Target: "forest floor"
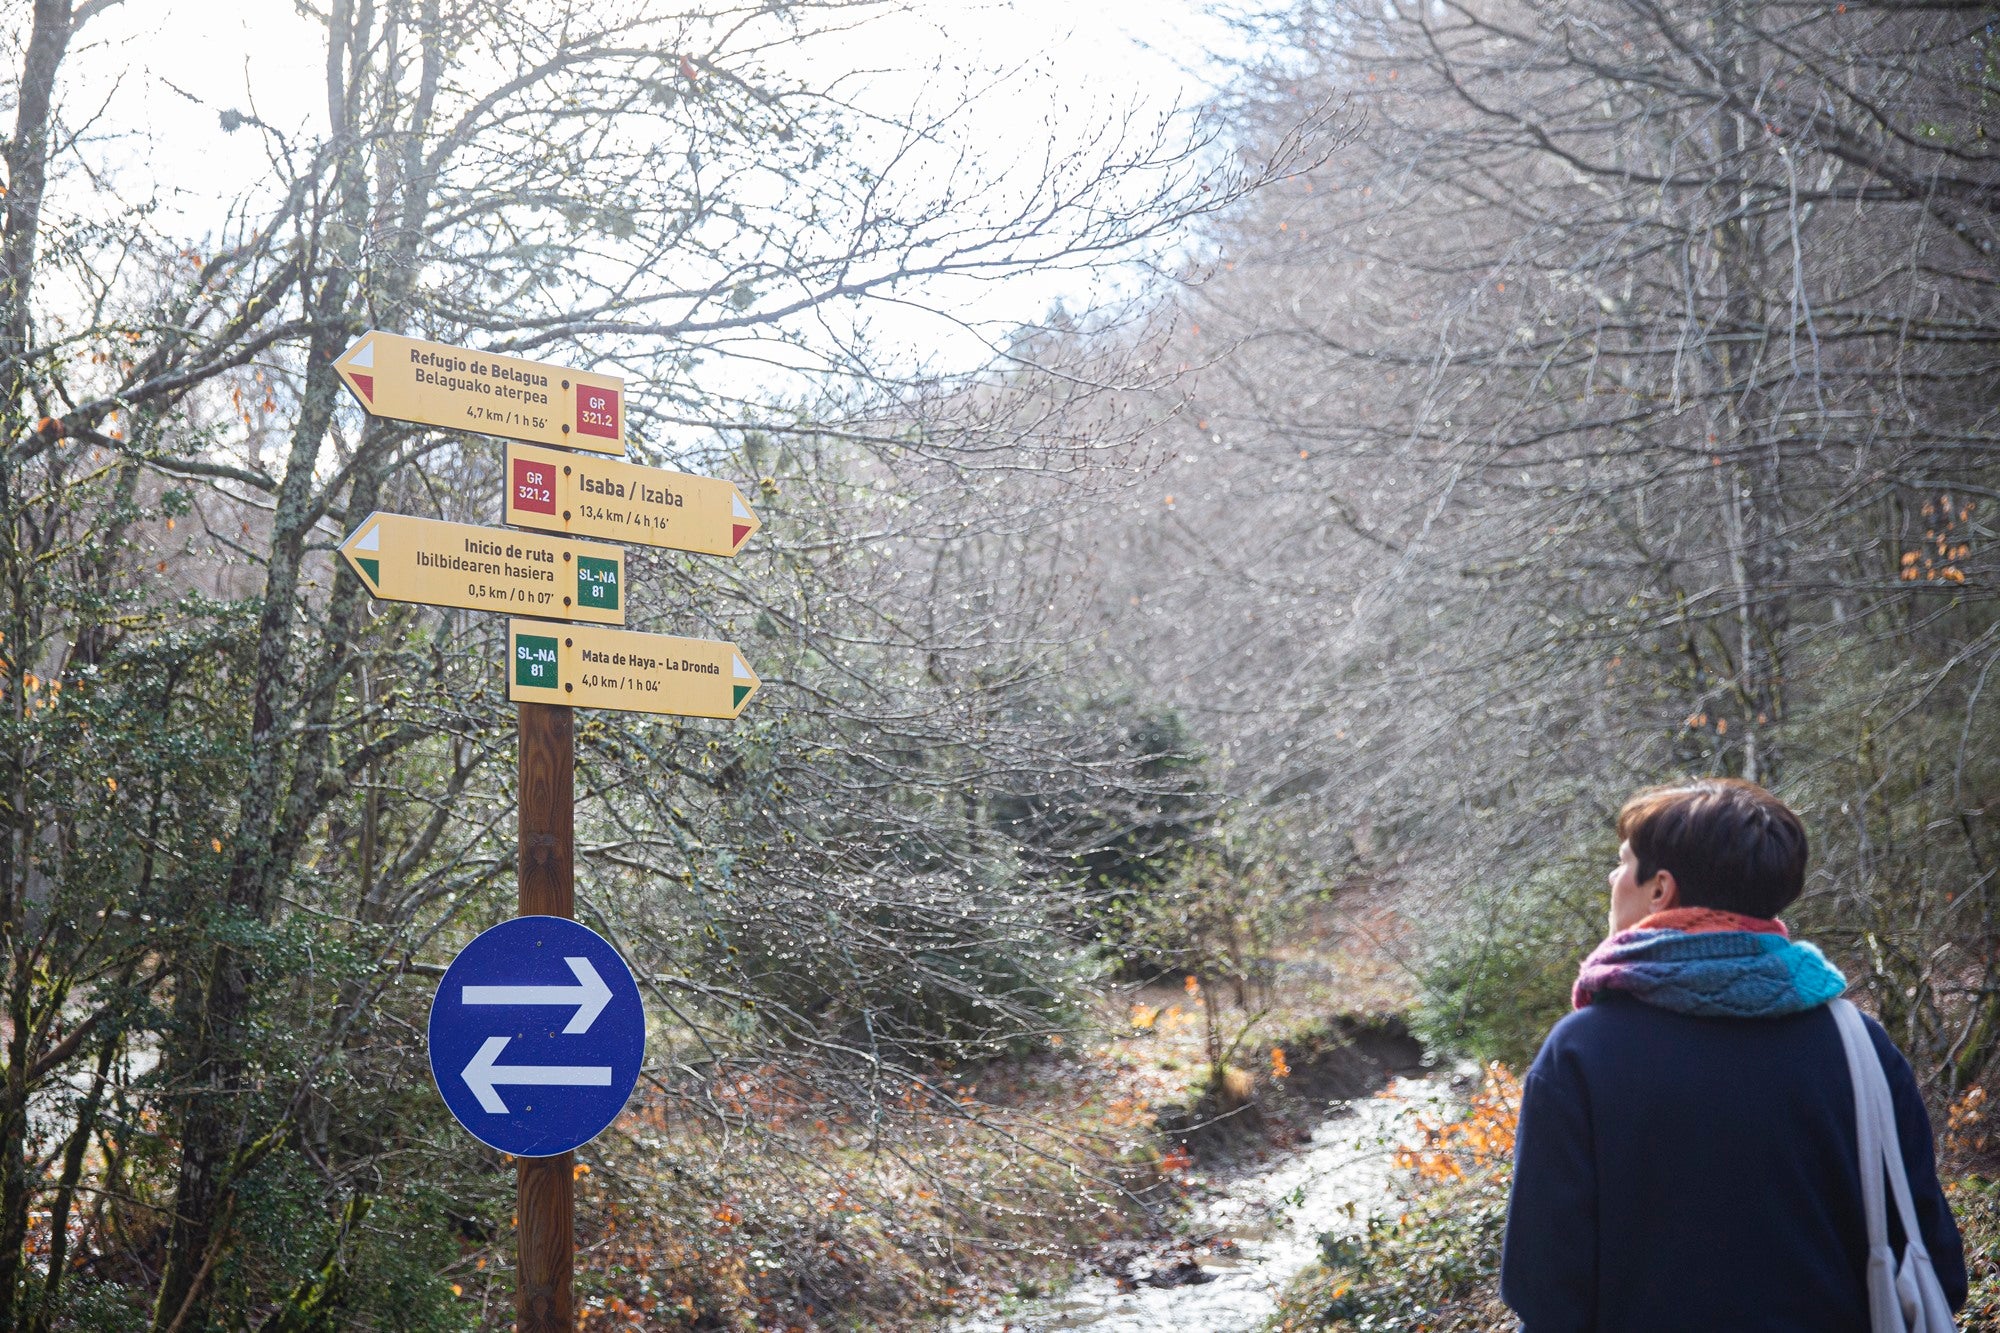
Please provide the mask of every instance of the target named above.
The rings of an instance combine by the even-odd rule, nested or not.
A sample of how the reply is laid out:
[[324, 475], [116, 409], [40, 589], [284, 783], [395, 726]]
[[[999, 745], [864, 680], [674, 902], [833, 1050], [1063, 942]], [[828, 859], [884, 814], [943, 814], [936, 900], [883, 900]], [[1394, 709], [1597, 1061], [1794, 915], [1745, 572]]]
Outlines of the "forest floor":
[[[1092, 1273], [1149, 1268], [1138, 1280], [1183, 1277], [1202, 1238], [1183, 1234], [1192, 1203], [1298, 1149], [1335, 1099], [1369, 1094], [1420, 1054], [1401, 1021], [1414, 992], [1400, 966], [1396, 915], [1364, 894], [1316, 908], [1287, 928], [1256, 985], [1176, 973], [1139, 984], [1102, 986], [1082, 1020], [1035, 1052], [928, 1079], [955, 1090], [957, 1106], [907, 1092], [873, 1111], [815, 1100], [800, 1070], [737, 1072], [718, 1093], [739, 1118], [728, 1134], [668, 1103], [639, 1106], [625, 1118], [622, 1151], [607, 1151], [579, 1181], [579, 1300], [586, 1329], [876, 1330], [920, 1328], [1042, 1297]], [[468, 1248], [462, 1285], [502, 1326], [507, 1275]], [[646, 1182], [662, 1152], [672, 1153], [689, 1201], [662, 1203]], [[1222, 1090], [1208, 1088], [1213, 1049], [1231, 1051]]]
[[[1136, 1206], [1081, 1243], [1032, 1245], [970, 1268], [949, 1297], [955, 1312], [1005, 1313], [1092, 1274], [1166, 1287], [1203, 1280], [1197, 1264], [1211, 1238], [1187, 1230], [1192, 1204], [1301, 1150], [1324, 1119], [1330, 1102], [1371, 1094], [1396, 1073], [1413, 1072], [1423, 1053], [1402, 1020], [1414, 994], [1408, 978], [1394, 960], [1400, 927], [1390, 909], [1351, 904], [1316, 908], [1271, 951], [1264, 985], [1246, 987], [1179, 974], [1107, 990], [1094, 1016], [1093, 1039], [1065, 1057], [1027, 1060], [986, 1085], [994, 1097], [1089, 1132], [1107, 1124], [1150, 1140], [1153, 1171], [1135, 1181]], [[1212, 1051], [1227, 1051], [1230, 1073], [1220, 1091], [1211, 1086]]]
[[[616, 1188], [616, 1162], [581, 1180], [583, 1247], [579, 1290], [587, 1328], [818, 1332], [1000, 1326], [1063, 1291], [1197, 1283], [1228, 1240], [1199, 1233], [1204, 1207], [1301, 1155], [1332, 1101], [1366, 1095], [1419, 1056], [1402, 1020], [1415, 999], [1393, 910], [1352, 897], [1298, 921], [1272, 953], [1264, 985], [1239, 992], [1228, 979], [1176, 975], [1102, 989], [1084, 1020], [1037, 1052], [958, 1072], [959, 1107], [904, 1106], [894, 1135], [875, 1132], [833, 1107], [815, 1107], [772, 1081], [737, 1080], [734, 1093], [765, 1116], [730, 1149], [693, 1120], [656, 1120], [690, 1170], [706, 1158], [705, 1196], [727, 1202], [654, 1222], [591, 1207], [587, 1195]], [[1271, 1322], [1274, 1329], [1351, 1330], [1427, 1327], [1452, 1333], [1487, 1333], [1512, 1326], [1495, 1293], [1515, 1094], [1509, 1072], [1494, 1065], [1483, 1088], [1454, 1084], [1451, 1108], [1384, 1148], [1396, 1155], [1399, 1206], [1349, 1240], [1322, 1239], [1323, 1254], [1298, 1275]], [[1964, 1327], [2000, 1332], [2000, 1200], [1989, 1161], [1956, 1150], [1976, 1127], [1955, 1114], [1940, 1130], [1946, 1170], [1977, 1279]], [[1231, 1051], [1224, 1089], [1209, 1087], [1212, 1050]], [[770, 1190], [773, 1160], [794, 1162], [789, 1190]], [[505, 1276], [485, 1269], [466, 1283], [505, 1292]], [[504, 1301], [493, 1300], [493, 1328], [504, 1326]]]

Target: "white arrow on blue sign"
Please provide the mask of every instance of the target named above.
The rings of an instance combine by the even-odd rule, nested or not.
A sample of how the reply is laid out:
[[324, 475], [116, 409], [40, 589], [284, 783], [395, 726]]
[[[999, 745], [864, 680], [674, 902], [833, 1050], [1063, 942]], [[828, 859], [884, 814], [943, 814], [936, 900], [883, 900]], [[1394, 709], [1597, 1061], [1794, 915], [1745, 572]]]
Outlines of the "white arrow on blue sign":
[[644, 1055], [645, 1019], [636, 981], [613, 947], [594, 931], [564, 917], [524, 916], [502, 922], [473, 939], [452, 961], [434, 999], [429, 1022], [430, 1057], [435, 1082], [452, 1114], [482, 1143], [516, 1157], [554, 1156], [587, 1143], [617, 1118], [634, 1088]]

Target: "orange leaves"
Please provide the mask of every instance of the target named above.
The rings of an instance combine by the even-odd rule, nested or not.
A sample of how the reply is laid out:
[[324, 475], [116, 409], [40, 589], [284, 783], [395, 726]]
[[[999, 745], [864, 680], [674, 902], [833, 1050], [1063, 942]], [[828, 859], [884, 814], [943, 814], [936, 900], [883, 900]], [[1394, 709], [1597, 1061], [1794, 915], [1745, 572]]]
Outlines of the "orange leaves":
[[1149, 1127], [1157, 1122], [1157, 1116], [1143, 1098], [1138, 1096], [1128, 1096], [1115, 1099], [1105, 1106], [1105, 1120], [1110, 1124], [1119, 1128]]
[[1273, 1046], [1270, 1051], [1271, 1076], [1275, 1080], [1281, 1081], [1290, 1076], [1291, 1071], [1282, 1046]]
[[1174, 1174], [1188, 1170], [1194, 1165], [1194, 1159], [1184, 1144], [1177, 1144], [1161, 1157], [1160, 1168], [1163, 1173]]
[[1196, 976], [1190, 975], [1185, 978], [1184, 989], [1190, 998], [1198, 998], [1202, 989]]
[[1939, 541], [1936, 559], [1927, 551], [1906, 551], [1901, 558], [1900, 578], [1904, 581], [1941, 581], [1961, 584], [1965, 583], [1965, 573], [1956, 562], [1970, 555], [1971, 547], [1963, 542], [1949, 547]]
[[1992, 1141], [1985, 1124], [1987, 1114], [1990, 1109], [1985, 1089], [1974, 1085], [1947, 1107], [1947, 1131], [1944, 1143], [1949, 1154], [1968, 1156], [1986, 1151]]
[[1460, 1120], [1437, 1122], [1420, 1116], [1415, 1123], [1422, 1142], [1398, 1148], [1394, 1159], [1397, 1166], [1415, 1170], [1421, 1178], [1438, 1182], [1462, 1179], [1466, 1163], [1478, 1165], [1512, 1156], [1520, 1095], [1519, 1083], [1505, 1065], [1495, 1061], [1487, 1066], [1480, 1091], [1474, 1095]]
[[1156, 1031], [1162, 1033], [1173, 1033], [1185, 1028], [1195, 1020], [1177, 1004], [1161, 1007], [1135, 1002], [1128, 1020], [1131, 1027], [1138, 1032]]
[[1963, 584], [1967, 581], [1961, 563], [1972, 555], [1972, 546], [1963, 539], [1959, 530], [1969, 523], [1974, 513], [1974, 504], [1963, 500], [1955, 502], [1949, 493], [1943, 493], [1924, 503], [1920, 512], [1927, 521], [1923, 544], [1901, 553], [1899, 574], [1900, 580]]

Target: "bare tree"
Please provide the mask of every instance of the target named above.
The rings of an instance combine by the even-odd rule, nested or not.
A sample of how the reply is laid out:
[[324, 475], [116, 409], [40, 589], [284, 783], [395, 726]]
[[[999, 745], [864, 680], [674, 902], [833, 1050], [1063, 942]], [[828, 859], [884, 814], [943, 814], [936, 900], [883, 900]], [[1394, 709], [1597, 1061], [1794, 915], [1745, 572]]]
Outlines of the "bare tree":
[[[1258, 197], [1214, 236], [1214, 273], [1189, 295], [1171, 358], [1199, 375], [1167, 436], [1181, 456], [1117, 537], [1133, 553], [1097, 603], [1133, 668], [1172, 692], [1225, 744], [1244, 795], [1311, 810], [1329, 857], [1375, 848], [1374, 860], [1469, 906], [1451, 918], [1476, 929], [1495, 900], [1467, 885], [1514, 890], [1552, 868], [1576, 935], [1593, 928], [1595, 879], [1560, 867], [1602, 839], [1607, 802], [1643, 780], [1718, 769], [1777, 785], [1824, 829], [1814, 920], [1946, 1087], [1962, 1086], [1991, 1063], [1990, 839], [1981, 752], [1991, 640], [1985, 562], [1994, 334], [1995, 164], [1983, 110], [1990, 96], [1988, 6], [1413, 3], [1292, 6], [1260, 22], [1280, 54], [1248, 78], [1230, 115], [1251, 137], [1304, 107], [1349, 98], [1362, 129], [1342, 157]], [[1158, 578], [1168, 561], [1192, 561], [1196, 577]]]
[[[1253, 160], [1219, 158], [1209, 129], [1125, 121], [1028, 169], [940, 153], [972, 101], [887, 121], [849, 100], [844, 73], [804, 81], [796, 51], [874, 12], [869, 6], [498, 5], [488, 0], [337, 0], [325, 13], [325, 123], [284, 132], [223, 101], [219, 124], [260, 142], [274, 166], [217, 237], [177, 237], [91, 174], [101, 147], [65, 116], [78, 32], [104, 5], [47, 0], [13, 51], [0, 346], [0, 651], [5, 660], [0, 917], [9, 1021], [0, 1133], [0, 1325], [55, 1327], [144, 1292], [158, 1333], [193, 1333], [229, 1309], [277, 1330], [390, 1319], [389, 1300], [441, 1299], [452, 1230], [490, 1242], [506, 1217], [491, 1156], [444, 1131], [422, 1069], [420, 976], [506, 907], [511, 729], [492, 667], [499, 629], [464, 613], [378, 606], [329, 554], [341, 531], [376, 507], [479, 522], [497, 514], [499, 459], [493, 443], [364, 417], [340, 396], [332, 360], [369, 326], [619, 371], [631, 382], [642, 459], [738, 477], [768, 512], [757, 551], [730, 567], [635, 551], [636, 625], [733, 637], [755, 656], [771, 689], [740, 728], [607, 716], [582, 726], [584, 911], [637, 961], [672, 1028], [650, 1094], [693, 1115], [683, 1147], [711, 1153], [710, 1184], [811, 1159], [781, 1137], [747, 1164], [728, 1150], [745, 1119], [716, 1089], [777, 1062], [917, 1171], [940, 1116], [1013, 1146], [1023, 1174], [956, 1190], [963, 1218], [1077, 1147], [1015, 1117], [973, 1113], [941, 1070], [1049, 1035], [1079, 964], [1077, 858], [1198, 797], [1128, 744], [1135, 722], [1067, 685], [1079, 638], [1060, 591], [1073, 574], [1061, 517], [1098, 505], [1135, 445], [1108, 392], [1152, 372], [1013, 358], [971, 382], [938, 385], [873, 355], [864, 331], [871, 301], [906, 308], [936, 280], [1144, 256], [1317, 152], [1312, 123]], [[684, 1179], [640, 1156], [625, 1176], [655, 1211], [689, 1207]], [[741, 386], [773, 358], [816, 371], [789, 401], [752, 402]], [[375, 1290], [348, 1280], [358, 1257], [411, 1279]], [[995, 813], [1007, 801], [1049, 810], [1090, 812], [1011, 825]], [[1112, 1207], [1124, 1182], [1102, 1175], [1090, 1186]]]

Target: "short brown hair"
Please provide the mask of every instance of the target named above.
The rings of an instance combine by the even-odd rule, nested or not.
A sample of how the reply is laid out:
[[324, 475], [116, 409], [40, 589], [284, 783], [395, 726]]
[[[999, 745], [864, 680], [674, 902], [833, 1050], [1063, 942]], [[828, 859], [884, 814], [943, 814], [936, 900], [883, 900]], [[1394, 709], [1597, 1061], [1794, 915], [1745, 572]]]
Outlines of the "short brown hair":
[[1642, 884], [1663, 869], [1673, 873], [1682, 906], [1715, 908], [1758, 917], [1774, 917], [1802, 894], [1808, 847], [1804, 826], [1792, 810], [1760, 786], [1740, 779], [1707, 778], [1639, 791], [1626, 802], [1618, 816], [1617, 833], [1634, 851]]

